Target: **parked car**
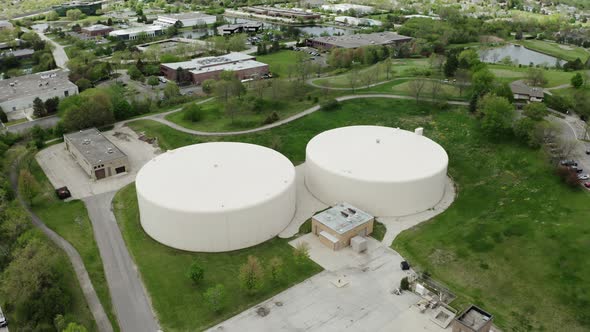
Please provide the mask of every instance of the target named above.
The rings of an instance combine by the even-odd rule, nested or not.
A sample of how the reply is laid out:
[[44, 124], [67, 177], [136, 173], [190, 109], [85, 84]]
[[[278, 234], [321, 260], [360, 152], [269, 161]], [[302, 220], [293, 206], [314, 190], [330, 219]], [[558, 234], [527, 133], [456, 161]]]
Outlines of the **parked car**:
[[576, 166], [571, 166], [570, 168], [575, 171], [577, 172], [575, 173], [580, 173], [584, 170], [580, 167]]
[[71, 197], [71, 193], [67, 187], [60, 187], [55, 190], [56, 194], [57, 195], [59, 199], [66, 199]]
[[585, 185], [583, 186], [590, 189], [590, 182], [586, 182], [582, 185]]
[[590, 175], [586, 174], [579, 174], [578, 177], [578, 179], [582, 180], [586, 180], [590, 179]]
[[4, 315], [0, 307], [0, 327], [4, 327], [8, 325], [8, 321], [6, 317]]
[[590, 155], [590, 149], [588, 149], [584, 152], [588, 155]]
[[577, 163], [573, 160], [561, 160], [560, 163], [561, 165], [566, 166], [577, 166]]

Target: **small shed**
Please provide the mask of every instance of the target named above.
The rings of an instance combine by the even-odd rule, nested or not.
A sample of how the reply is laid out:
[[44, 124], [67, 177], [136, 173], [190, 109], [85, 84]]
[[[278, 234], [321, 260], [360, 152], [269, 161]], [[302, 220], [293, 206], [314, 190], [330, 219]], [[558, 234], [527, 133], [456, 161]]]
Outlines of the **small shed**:
[[[347, 203], [341, 203], [317, 214], [312, 217], [312, 233], [319, 237], [320, 241], [325, 245], [334, 250], [338, 250], [351, 245], [351, 239], [357, 237], [362, 237], [370, 235], [373, 231], [374, 217], [371, 215]], [[357, 243], [356, 249], [362, 249], [363, 243]], [[366, 249], [366, 241], [364, 245]]]

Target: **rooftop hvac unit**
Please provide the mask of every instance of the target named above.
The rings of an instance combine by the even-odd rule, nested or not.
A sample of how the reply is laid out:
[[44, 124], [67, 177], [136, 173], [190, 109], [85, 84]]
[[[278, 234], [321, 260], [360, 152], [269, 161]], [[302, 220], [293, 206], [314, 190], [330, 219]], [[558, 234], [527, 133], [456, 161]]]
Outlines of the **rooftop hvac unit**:
[[361, 236], [356, 236], [351, 239], [350, 243], [352, 248], [354, 252], [360, 253], [366, 251], [368, 246], [368, 242], [367, 242], [366, 238], [365, 238]]

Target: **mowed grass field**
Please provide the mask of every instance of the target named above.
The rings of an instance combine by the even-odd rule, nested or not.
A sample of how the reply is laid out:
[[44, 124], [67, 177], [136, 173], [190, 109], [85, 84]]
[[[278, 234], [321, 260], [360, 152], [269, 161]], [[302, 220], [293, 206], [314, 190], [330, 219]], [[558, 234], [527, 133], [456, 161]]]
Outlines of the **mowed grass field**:
[[[450, 159], [449, 172], [458, 186], [458, 197], [449, 209], [432, 220], [401, 234], [392, 246], [417, 267], [450, 287], [459, 296], [453, 306], [460, 310], [469, 303], [480, 305], [494, 314], [496, 323], [505, 330], [578, 331], [590, 329], [590, 261], [586, 260], [590, 247], [590, 197], [587, 193], [570, 189], [557, 179], [542, 153], [509, 140], [492, 140], [482, 136], [477, 120], [463, 108], [441, 111], [429, 104], [387, 99], [348, 100], [339, 111], [317, 112], [284, 126], [254, 134], [206, 140], [236, 140], [273, 147], [288, 157], [296, 164], [305, 161], [305, 144], [316, 134], [335, 127], [364, 124], [382, 125], [412, 130], [418, 126], [425, 127], [425, 135], [440, 143], [447, 150]], [[144, 120], [130, 123], [131, 127], [156, 137], [166, 149], [206, 141], [201, 138], [180, 133], [153, 121]], [[125, 235], [144, 236], [140, 231]]]
[[102, 260], [95, 240], [92, 225], [88, 216], [84, 203], [79, 200], [74, 200], [67, 202], [62, 201], [57, 198], [55, 194], [54, 189], [36, 160], [31, 160], [30, 165], [31, 173], [35, 176], [41, 187], [40, 193], [34, 200], [33, 210], [43, 221], [48, 227], [57, 233], [70, 243], [77, 250], [81, 257], [87, 270], [95, 290], [103, 306], [115, 331], [119, 331], [118, 322], [113, 310], [110, 294], [104, 271]]
[[[505, 82], [510, 82], [521, 79], [525, 79], [527, 77], [528, 67], [521, 67], [496, 64], [488, 64], [488, 67], [493, 74], [497, 77], [498, 81]], [[543, 71], [548, 82], [545, 87], [553, 87], [570, 83], [571, 79], [577, 72], [568, 72], [557, 70], [548, 69]]]
[[272, 54], [262, 55], [257, 55], [255, 60], [265, 63], [269, 65], [269, 70], [274, 75], [278, 74], [279, 76], [284, 78], [288, 77], [290, 70], [289, 68], [294, 66], [296, 64], [297, 56], [299, 52], [291, 50], [281, 50]]
[[[322, 268], [309, 259], [299, 265], [295, 263], [292, 248], [285, 239], [275, 238], [254, 247], [225, 253], [194, 253], [173, 249], [157, 242], [144, 232], [140, 224], [135, 185], [131, 184], [118, 192], [114, 200], [115, 214], [124, 238], [135, 261], [150, 295], [160, 323], [164, 331], [200, 331], [224, 320], [320, 272]], [[262, 287], [257, 293], [250, 295], [241, 289], [238, 278], [240, 266], [246, 262], [249, 255], [256, 256], [261, 262], [267, 278]], [[207, 305], [203, 297], [206, 289], [221, 283], [225, 289], [224, 309], [218, 314]], [[281, 282], [275, 283], [268, 280], [268, 262], [274, 257], [280, 258], [283, 262]], [[204, 278], [199, 285], [195, 285], [186, 275], [191, 264], [197, 260], [204, 269]]]
[[569, 61], [573, 61], [578, 57], [583, 63], [587, 60], [590, 54], [586, 49], [574, 45], [570, 45], [560, 44], [554, 42], [539, 40], [522, 40], [517, 42], [530, 49], [543, 53]]

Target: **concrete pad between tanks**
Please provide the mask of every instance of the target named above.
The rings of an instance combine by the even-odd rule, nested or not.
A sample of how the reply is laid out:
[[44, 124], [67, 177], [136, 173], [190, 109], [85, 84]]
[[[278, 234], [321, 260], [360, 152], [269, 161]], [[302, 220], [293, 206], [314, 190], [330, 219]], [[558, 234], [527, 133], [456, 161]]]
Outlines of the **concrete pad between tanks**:
[[137, 173], [140, 168], [157, 154], [159, 150], [151, 145], [138, 139], [138, 135], [127, 127], [122, 127], [114, 130], [103, 132], [103, 135], [109, 139], [128, 156], [130, 165], [130, 170], [126, 173], [110, 177], [100, 180], [91, 180], [78, 164], [65, 149], [65, 144], [62, 143], [51, 146], [39, 152], [36, 156], [37, 161], [55, 188], [66, 186], [69, 188], [73, 198], [78, 199], [117, 190], [134, 181]]
[[[335, 252], [323, 246], [312, 233], [290, 242], [293, 246], [300, 241], [306, 241], [310, 246], [310, 255], [313, 260], [326, 268], [326, 270], [262, 303], [214, 327], [209, 331], [340, 331], [344, 330], [357, 331], [431, 331], [436, 332], [445, 330], [431, 321], [429, 312], [421, 314], [415, 304], [421, 299], [418, 295], [406, 291], [401, 295], [391, 294], [391, 290], [399, 285], [401, 279], [408, 274], [399, 267], [402, 258], [395, 251], [370, 238], [368, 251], [362, 254], [354, 253], [350, 248]], [[345, 278], [349, 285], [338, 288], [332, 283], [335, 278]], [[271, 310], [265, 317], [258, 315], [256, 311], [260, 306]]]
[[299, 232], [299, 227], [308, 219], [312, 217], [315, 213], [328, 207], [328, 206], [317, 199], [310, 193], [305, 184], [305, 163], [296, 166], [296, 190], [297, 200], [295, 216], [289, 224], [278, 236], [281, 238], [290, 238]]

